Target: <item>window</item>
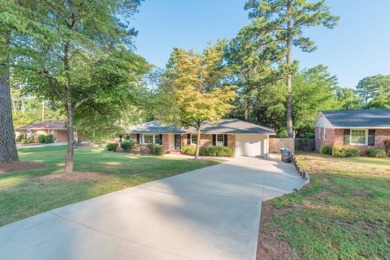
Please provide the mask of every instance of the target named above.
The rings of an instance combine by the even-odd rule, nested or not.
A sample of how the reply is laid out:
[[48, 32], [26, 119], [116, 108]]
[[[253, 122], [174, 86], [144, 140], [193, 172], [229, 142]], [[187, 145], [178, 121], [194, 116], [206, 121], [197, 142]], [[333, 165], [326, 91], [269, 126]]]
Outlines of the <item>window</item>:
[[366, 130], [351, 130], [351, 134], [350, 141], [351, 144], [359, 144], [363, 145], [366, 144]]
[[218, 134], [217, 137], [217, 142], [223, 142], [224, 140], [224, 135], [222, 134]]
[[324, 138], [322, 139], [326, 140], [326, 128], [324, 128], [323, 132]]
[[144, 142], [142, 143], [154, 143], [153, 140], [153, 135], [151, 134], [145, 134], [144, 137]]
[[160, 136], [161, 135], [154, 135], [155, 139], [155, 144], [160, 144], [161, 143]]
[[197, 140], [197, 135], [196, 134], [192, 134], [191, 137], [191, 143], [193, 144], [197, 144], [198, 138]]

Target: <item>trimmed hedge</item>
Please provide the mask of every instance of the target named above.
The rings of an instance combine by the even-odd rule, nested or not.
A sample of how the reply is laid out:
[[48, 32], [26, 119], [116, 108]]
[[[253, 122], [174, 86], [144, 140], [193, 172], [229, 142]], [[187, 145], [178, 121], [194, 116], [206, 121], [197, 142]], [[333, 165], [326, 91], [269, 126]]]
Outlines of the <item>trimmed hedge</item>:
[[386, 153], [385, 150], [384, 150], [380, 148], [368, 148], [366, 151], [366, 155], [369, 157], [380, 158], [384, 158], [386, 157]]
[[49, 135], [45, 136], [45, 141], [43, 142], [48, 143], [54, 143], [54, 136], [52, 135]]
[[335, 157], [358, 157], [359, 155], [359, 149], [357, 148], [346, 146], [333, 146], [332, 151], [332, 155]]
[[[199, 154], [201, 156], [210, 156], [217, 157], [215, 156], [224, 157], [234, 157], [234, 149], [230, 147], [225, 147], [223, 146], [219, 147], [213, 146], [209, 146], [211, 147], [200, 147]], [[182, 147], [181, 152], [183, 154], [194, 156], [196, 152], [196, 146], [186, 146]]]
[[147, 147], [149, 148], [151, 154], [154, 154], [155, 153], [155, 149], [156, 145], [152, 143], [147, 143]]
[[218, 154], [218, 147], [214, 146], [212, 146], [208, 148], [208, 155], [211, 156], [217, 156]]
[[134, 146], [134, 142], [130, 140], [124, 140], [126, 141], [122, 141], [120, 145], [122, 146], [120, 147], [126, 151], [128, 151], [132, 150], [133, 146]]
[[332, 147], [328, 145], [322, 145], [320, 148], [320, 153], [322, 154], [331, 155], [332, 153]]
[[117, 144], [115, 143], [107, 143], [106, 145], [106, 149], [109, 151], [114, 151], [115, 152], [117, 148]]
[[44, 135], [39, 135], [38, 138], [38, 142], [41, 143], [45, 143], [45, 140], [46, 136]]
[[157, 155], [163, 155], [164, 153], [164, 147], [162, 146], [155, 146], [154, 149], [154, 153]]

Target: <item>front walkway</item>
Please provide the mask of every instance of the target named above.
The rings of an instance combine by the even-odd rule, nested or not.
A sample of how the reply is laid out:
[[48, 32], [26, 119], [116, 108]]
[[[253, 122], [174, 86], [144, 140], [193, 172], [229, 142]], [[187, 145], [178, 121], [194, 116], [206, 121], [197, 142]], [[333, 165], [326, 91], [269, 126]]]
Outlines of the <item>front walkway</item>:
[[144, 184], [50, 211], [0, 228], [0, 254], [3, 259], [255, 259], [261, 206], [262, 200], [281, 195], [292, 191], [304, 182], [298, 175], [291, 164], [253, 158], [239, 157], [222, 164], [197, 170], [165, 179]]

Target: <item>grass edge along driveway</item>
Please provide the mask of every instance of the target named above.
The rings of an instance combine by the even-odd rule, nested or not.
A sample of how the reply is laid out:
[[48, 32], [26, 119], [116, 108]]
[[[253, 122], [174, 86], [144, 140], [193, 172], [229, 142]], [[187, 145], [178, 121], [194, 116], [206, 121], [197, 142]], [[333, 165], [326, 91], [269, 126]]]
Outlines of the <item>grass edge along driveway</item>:
[[23, 170], [0, 174], [0, 226], [53, 209], [115, 191], [152, 181], [168, 177], [220, 163], [223, 160], [197, 160], [180, 158], [108, 152], [99, 148], [80, 148], [75, 151], [75, 173], [71, 176], [64, 176], [62, 173], [64, 165], [65, 146], [35, 148], [19, 150], [20, 160], [45, 164], [43, 168]]
[[261, 229], [257, 259], [263, 259], [271, 258], [276, 259], [390, 259], [390, 158], [380, 159], [364, 157], [354, 158], [336, 158], [329, 156], [312, 153], [298, 154], [298, 159], [303, 168], [308, 171], [311, 179], [310, 184], [298, 192], [263, 203], [262, 211]]

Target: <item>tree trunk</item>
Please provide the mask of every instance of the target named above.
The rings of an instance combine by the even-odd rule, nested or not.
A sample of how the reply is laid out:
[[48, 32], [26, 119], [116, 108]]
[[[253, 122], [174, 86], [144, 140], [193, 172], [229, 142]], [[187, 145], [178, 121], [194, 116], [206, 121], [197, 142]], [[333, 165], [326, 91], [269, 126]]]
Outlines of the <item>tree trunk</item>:
[[247, 121], [249, 117], [250, 110], [251, 104], [250, 105], [251, 99], [250, 97], [246, 97], [245, 102], [245, 106], [244, 117], [245, 121]]
[[[12, 114], [11, 94], [10, 89], [10, 83], [9, 79], [10, 71], [9, 65], [7, 60], [3, 61], [0, 61], [0, 162], [18, 162], [19, 160], [16, 145]], [[7, 40], [6, 44], [9, 44], [9, 35], [8, 31], [5, 35]], [[2, 45], [3, 50], [6, 49]]]
[[197, 160], [199, 158], [200, 142], [200, 138], [201, 130], [200, 132], [201, 128], [200, 130], [201, 126], [201, 123], [198, 123], [197, 130], [197, 141], [196, 148], [195, 159]]
[[69, 57], [69, 44], [65, 44], [64, 53], [64, 65], [65, 73], [67, 78], [67, 82], [65, 87], [67, 96], [66, 97], [67, 124], [67, 128], [68, 132], [67, 137], [67, 150], [65, 158], [65, 174], [72, 174], [73, 172], [74, 145], [74, 134], [73, 115], [73, 111], [72, 96], [70, 76]]
[[287, 109], [286, 107], [287, 113], [287, 127], [288, 137], [292, 138], [293, 136], [294, 138], [293, 130], [292, 113], [293, 109], [292, 104], [292, 77], [291, 73], [292, 57], [292, 49], [291, 28], [291, 1], [289, 0], [287, 2], [287, 35], [286, 39], [287, 51], [286, 58], [287, 66], [287, 70], [288, 68], [286, 81], [287, 87]]

